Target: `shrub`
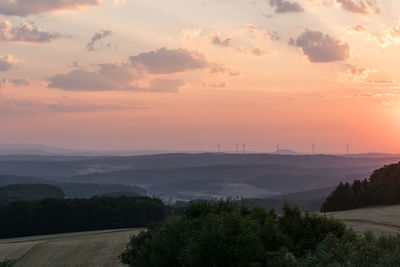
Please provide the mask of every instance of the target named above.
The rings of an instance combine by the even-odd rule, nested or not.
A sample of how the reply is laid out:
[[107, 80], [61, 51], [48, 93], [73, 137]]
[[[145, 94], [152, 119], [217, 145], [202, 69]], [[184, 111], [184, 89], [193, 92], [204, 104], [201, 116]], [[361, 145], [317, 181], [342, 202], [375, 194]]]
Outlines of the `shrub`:
[[191, 266], [195, 267], [208, 266], [297, 266], [301, 258], [316, 250], [320, 243], [329, 236], [340, 239], [346, 234], [346, 229], [343, 223], [333, 219], [313, 214], [303, 214], [296, 208], [292, 208], [287, 205], [283, 208], [284, 212], [282, 216], [278, 216], [272, 211], [268, 212], [258, 207], [250, 209], [245, 205], [239, 205], [231, 200], [226, 201], [202, 201], [190, 205], [183, 216], [171, 216], [161, 223], [150, 227], [136, 236], [132, 237], [126, 249], [120, 257], [122, 263], [137, 267], [146, 266]]

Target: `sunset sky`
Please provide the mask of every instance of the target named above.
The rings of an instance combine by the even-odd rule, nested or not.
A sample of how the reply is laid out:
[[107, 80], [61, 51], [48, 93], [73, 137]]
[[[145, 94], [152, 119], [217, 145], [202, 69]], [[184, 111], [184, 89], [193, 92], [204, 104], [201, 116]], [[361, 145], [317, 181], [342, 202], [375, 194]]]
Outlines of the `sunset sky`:
[[0, 143], [34, 143], [76, 148], [108, 150], [152, 149], [163, 150], [190, 150], [215, 151], [219, 142], [225, 151], [234, 149], [236, 144], [245, 144], [249, 151], [272, 152], [278, 143], [281, 147], [309, 153], [314, 142], [319, 153], [345, 153], [347, 143], [354, 153], [377, 151], [384, 152], [400, 152], [400, 0], [345, 0], [120, 0], [0, 0]]

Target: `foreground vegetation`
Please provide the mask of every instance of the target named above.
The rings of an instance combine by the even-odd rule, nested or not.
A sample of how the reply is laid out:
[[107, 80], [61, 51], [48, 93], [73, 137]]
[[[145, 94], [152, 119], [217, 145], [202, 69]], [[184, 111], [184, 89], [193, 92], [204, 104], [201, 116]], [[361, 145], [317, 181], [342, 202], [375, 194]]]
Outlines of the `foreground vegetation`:
[[276, 215], [273, 211], [266, 211], [261, 208], [249, 208], [230, 201], [205, 202], [192, 203], [188, 208], [183, 216], [170, 216], [163, 223], [149, 227], [147, 231], [143, 231], [138, 235], [133, 237], [121, 257], [122, 263], [137, 267], [146, 266], [234, 266], [387, 266], [400, 266], [400, 236], [384, 236], [377, 238], [371, 233], [360, 236], [353, 231], [346, 228], [344, 224], [338, 220], [321, 215], [305, 213], [301, 213], [297, 208], [292, 208], [286, 205], [281, 216]]
[[359, 180], [355, 180], [352, 184], [346, 183], [345, 184], [341, 183], [337, 186], [336, 190], [328, 197], [322, 206], [321, 211], [325, 212], [345, 210], [376, 205], [387, 205], [400, 204], [400, 163], [385, 166], [382, 168], [375, 170], [369, 179]]
[[171, 210], [160, 201], [161, 200], [145, 197], [126, 197], [122, 196], [117, 198], [107, 197], [96, 197], [89, 199], [49, 199], [34, 201], [18, 202], [14, 202], [0, 206], [0, 238], [4, 238], [72, 232], [101, 230], [108, 229], [132, 228], [145, 227], [151, 222], [158, 222], [163, 220]]

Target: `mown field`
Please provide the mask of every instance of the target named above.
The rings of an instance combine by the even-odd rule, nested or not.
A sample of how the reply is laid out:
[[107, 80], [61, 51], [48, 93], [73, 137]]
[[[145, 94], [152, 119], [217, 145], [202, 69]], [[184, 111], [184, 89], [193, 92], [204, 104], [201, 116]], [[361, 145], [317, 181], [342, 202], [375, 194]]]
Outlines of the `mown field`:
[[367, 230], [370, 230], [376, 234], [400, 234], [400, 205], [395, 205], [391, 206], [385, 206], [373, 207], [351, 210], [337, 212], [325, 213], [329, 216], [332, 216], [336, 218], [340, 219], [346, 223], [349, 227], [353, 228], [356, 232], [361, 233]]
[[88, 267], [92, 266], [101, 267], [107, 267], [122, 266], [118, 260], [118, 255], [124, 250], [125, 246], [128, 242], [130, 236], [135, 234], [140, 230], [134, 229], [125, 229], [121, 230], [115, 230], [77, 233], [53, 235], [8, 239], [0, 240], [0, 260], [7, 258], [17, 260], [14, 266], [45, 267], [77, 266]]

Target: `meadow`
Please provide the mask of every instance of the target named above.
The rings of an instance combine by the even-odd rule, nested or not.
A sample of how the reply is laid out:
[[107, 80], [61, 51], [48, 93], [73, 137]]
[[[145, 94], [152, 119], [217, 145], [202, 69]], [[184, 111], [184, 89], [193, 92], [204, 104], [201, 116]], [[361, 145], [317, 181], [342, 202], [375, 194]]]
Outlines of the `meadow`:
[[326, 213], [329, 216], [331, 216], [341, 220], [349, 227], [353, 228], [356, 232], [361, 233], [368, 230], [372, 231], [375, 234], [381, 235], [384, 234], [400, 234], [400, 205], [392, 205], [390, 206], [379, 206], [350, 210], [334, 212]]
[[136, 229], [122, 229], [117, 230], [86, 232], [29, 237], [8, 239], [4, 239], [0, 240], [0, 259], [16, 260], [15, 267], [21, 266], [40, 267], [83, 266], [88, 267], [92, 266], [101, 267], [105, 267], [124, 266], [119, 262], [118, 257], [124, 249], [129, 240], [130, 236], [135, 235], [140, 230]]

